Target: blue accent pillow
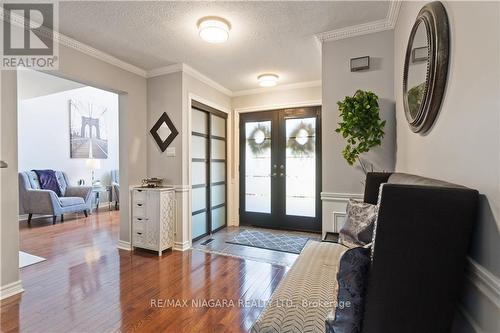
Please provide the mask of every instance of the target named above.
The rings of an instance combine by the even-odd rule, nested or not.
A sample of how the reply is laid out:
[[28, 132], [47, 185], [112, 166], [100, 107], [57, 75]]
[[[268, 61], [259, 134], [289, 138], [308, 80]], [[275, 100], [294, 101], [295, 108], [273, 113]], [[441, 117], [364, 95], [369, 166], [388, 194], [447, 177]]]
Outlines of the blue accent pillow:
[[371, 262], [370, 255], [370, 249], [366, 247], [357, 247], [347, 250], [341, 257], [339, 270], [337, 274], [338, 289], [337, 300], [337, 306], [328, 315], [325, 321], [326, 329], [327, 333], [361, 333], [364, 310], [364, 302], [366, 290]]

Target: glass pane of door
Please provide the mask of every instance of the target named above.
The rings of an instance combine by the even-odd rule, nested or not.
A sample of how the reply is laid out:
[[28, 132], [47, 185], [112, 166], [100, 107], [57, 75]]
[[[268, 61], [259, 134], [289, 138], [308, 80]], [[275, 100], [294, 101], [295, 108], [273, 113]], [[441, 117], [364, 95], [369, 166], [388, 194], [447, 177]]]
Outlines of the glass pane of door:
[[226, 224], [226, 212], [225, 208], [226, 202], [226, 177], [225, 173], [226, 157], [226, 119], [215, 115], [211, 113], [210, 124], [211, 150], [211, 161], [210, 165], [211, 175], [210, 193], [211, 219], [211, 231], [214, 231], [222, 227]]
[[208, 118], [207, 114], [196, 109], [192, 109], [192, 126], [191, 145], [192, 149], [191, 156], [192, 160], [191, 177], [191, 182], [193, 187], [192, 192], [192, 238], [196, 238], [208, 233], [207, 202], [207, 187], [208, 145]]
[[249, 122], [245, 123], [245, 136], [246, 140], [245, 145], [245, 211], [250, 212], [267, 213], [271, 213], [271, 121], [261, 121], [259, 122]]
[[286, 170], [286, 192], [285, 196], [286, 200], [286, 215], [312, 217], [316, 217], [316, 118], [286, 119], [286, 158], [285, 162]]

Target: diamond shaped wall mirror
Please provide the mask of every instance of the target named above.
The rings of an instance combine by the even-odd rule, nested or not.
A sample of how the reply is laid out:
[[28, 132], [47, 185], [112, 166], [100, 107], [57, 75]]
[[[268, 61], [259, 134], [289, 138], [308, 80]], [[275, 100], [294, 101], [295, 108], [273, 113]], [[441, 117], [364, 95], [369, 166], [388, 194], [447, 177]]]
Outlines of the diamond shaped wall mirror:
[[170, 144], [178, 134], [178, 132], [174, 125], [168, 116], [166, 112], [164, 112], [155, 124], [151, 129], [150, 132], [162, 152], [164, 152]]

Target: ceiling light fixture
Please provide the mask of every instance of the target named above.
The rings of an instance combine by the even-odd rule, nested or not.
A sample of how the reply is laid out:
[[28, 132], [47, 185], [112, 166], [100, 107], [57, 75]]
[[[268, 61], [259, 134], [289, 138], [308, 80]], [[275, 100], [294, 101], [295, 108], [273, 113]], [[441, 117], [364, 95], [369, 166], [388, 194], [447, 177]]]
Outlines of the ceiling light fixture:
[[267, 74], [263, 74], [259, 75], [257, 79], [258, 79], [259, 85], [263, 87], [271, 87], [276, 86], [279, 78], [279, 76], [275, 74], [271, 74], [269, 73]]
[[200, 37], [207, 42], [212, 43], [222, 43], [226, 41], [229, 37], [229, 32], [231, 28], [230, 23], [226, 20], [222, 18], [214, 16], [207, 16], [209, 17], [204, 17], [198, 20], [197, 24]]

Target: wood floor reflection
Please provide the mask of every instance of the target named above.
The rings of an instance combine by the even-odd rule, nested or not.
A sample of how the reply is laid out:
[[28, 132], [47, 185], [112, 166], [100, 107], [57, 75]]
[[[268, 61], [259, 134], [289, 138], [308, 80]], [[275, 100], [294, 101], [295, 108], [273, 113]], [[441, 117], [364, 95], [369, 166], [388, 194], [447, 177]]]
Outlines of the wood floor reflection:
[[130, 252], [116, 249], [119, 212], [103, 210], [86, 218], [78, 215], [66, 217], [65, 222], [52, 225], [51, 219], [33, 220], [31, 229], [23, 222], [20, 227], [21, 250], [47, 258], [46, 261], [21, 269], [21, 277], [25, 291], [22, 295], [15, 296], [2, 301], [0, 309], [0, 327], [2, 332], [242, 332], [248, 332], [274, 290], [289, 268], [250, 260], [245, 260], [195, 251], [178, 252], [166, 251], [161, 259], [154, 253], [142, 251]]

